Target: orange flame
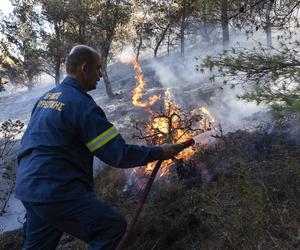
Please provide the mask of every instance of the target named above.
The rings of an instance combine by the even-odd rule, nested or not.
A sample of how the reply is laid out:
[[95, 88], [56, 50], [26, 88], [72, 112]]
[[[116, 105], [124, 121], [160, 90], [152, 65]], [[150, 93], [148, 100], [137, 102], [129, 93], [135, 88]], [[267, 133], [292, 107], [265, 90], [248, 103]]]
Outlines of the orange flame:
[[[204, 107], [199, 108], [192, 111], [188, 114], [184, 113], [180, 107], [175, 103], [169, 90], [167, 89], [164, 94], [164, 114], [154, 115], [154, 112], [148, 107], [155, 103], [161, 96], [155, 96], [151, 97], [145, 102], [140, 101], [143, 96], [143, 92], [145, 85], [142, 70], [140, 66], [136, 60], [132, 61], [136, 73], [135, 77], [136, 83], [136, 87], [132, 92], [133, 95], [132, 102], [134, 106], [145, 108], [148, 111], [153, 115], [152, 121], [147, 124], [145, 131], [146, 136], [156, 135], [151, 143], [153, 145], [157, 146], [166, 143], [181, 143], [195, 136], [200, 132], [203, 132], [211, 129], [214, 119], [207, 109]], [[199, 149], [200, 145], [198, 144], [191, 147], [189, 147], [179, 153], [177, 157], [186, 160], [190, 160], [196, 151]], [[172, 160], [164, 160], [160, 169], [160, 176], [167, 175], [172, 164]], [[139, 168], [134, 170], [137, 173], [143, 175], [149, 175], [155, 166], [155, 162], [148, 163], [146, 169]], [[191, 129], [190, 121], [197, 118], [197, 119], [195, 128]]]
[[156, 101], [160, 99], [160, 96], [157, 96], [155, 95], [149, 98], [148, 101], [144, 102], [140, 101], [143, 96], [143, 92], [145, 85], [144, 80], [144, 76], [140, 65], [137, 61], [136, 59], [131, 61], [133, 62], [132, 63], [136, 72], [135, 77], [136, 82], [136, 86], [134, 90], [132, 92], [133, 96], [132, 97], [132, 102], [134, 106], [138, 107], [147, 108], [155, 103], [156, 103]]

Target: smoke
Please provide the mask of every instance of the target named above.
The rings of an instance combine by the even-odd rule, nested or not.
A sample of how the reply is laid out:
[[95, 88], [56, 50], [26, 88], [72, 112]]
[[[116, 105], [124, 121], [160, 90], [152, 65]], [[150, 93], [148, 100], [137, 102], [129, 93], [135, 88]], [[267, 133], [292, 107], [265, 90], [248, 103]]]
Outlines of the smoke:
[[[290, 135], [290, 139], [294, 140], [298, 146], [299, 144], [300, 146], [300, 127], [299, 123], [294, 123], [296, 124], [292, 124], [289, 135]], [[298, 118], [299, 120], [299, 117]]]
[[217, 121], [221, 124], [222, 128], [225, 133], [233, 131], [240, 129], [247, 129], [249, 130], [256, 129], [260, 122], [266, 122], [271, 119], [270, 114], [266, 112], [269, 111], [269, 107], [262, 105], [257, 105], [253, 102], [247, 102], [243, 100], [240, 100], [236, 97], [245, 91], [240, 87], [236, 87], [232, 89], [228, 87], [218, 93], [214, 98], [215, 100], [210, 107], [208, 107], [215, 116]]
[[[208, 45], [200, 47], [196, 45], [190, 45], [186, 50], [184, 60], [178, 51], [151, 61], [149, 65], [164, 88], [170, 88], [175, 98], [176, 103], [183, 108], [190, 109], [202, 106], [205, 106], [222, 126], [224, 132], [233, 131], [237, 129], [252, 129], [257, 125], [258, 121], [249, 117], [257, 116], [261, 112], [268, 111], [269, 107], [261, 105], [259, 106], [254, 103], [246, 102], [242, 100], [238, 100], [237, 96], [246, 92], [242, 87], [234, 87], [230, 86], [239, 82], [229, 82], [225, 87], [223, 83], [224, 78], [211, 81], [210, 78], [214, 72], [210, 72], [207, 68], [202, 72], [196, 70], [198, 65], [200, 65], [203, 59], [207, 56], [214, 56], [223, 52], [222, 46], [216, 46], [212, 47]], [[254, 40], [260, 42], [265, 41], [265, 34], [260, 32], [256, 35], [255, 39], [249, 39], [242, 33], [236, 32], [235, 36], [231, 38], [231, 43], [237, 46], [252, 49], [255, 44]], [[265, 116], [264, 119], [269, 119], [269, 116]]]
[[[159, 56], [157, 59], [145, 60], [142, 63], [144, 73], [147, 78], [155, 78], [160, 82], [165, 89], [169, 88], [174, 96], [177, 104], [188, 111], [201, 106], [206, 106], [216, 119], [222, 125], [224, 132], [233, 131], [237, 129], [255, 129], [259, 124], [260, 119], [266, 122], [271, 119], [268, 106], [261, 105], [257, 105], [253, 102], [249, 103], [242, 100], [238, 100], [237, 96], [246, 92], [242, 87], [231, 87], [232, 83], [242, 85], [242, 82], [228, 82], [227, 86], [224, 86], [223, 81], [225, 78], [216, 79], [214, 82], [210, 80], [213, 73], [217, 73], [217, 69], [213, 72], [206, 69], [202, 72], [196, 70], [198, 65], [200, 65], [203, 59], [207, 56], [215, 56], [223, 52], [223, 48], [220, 42], [220, 37], [215, 34], [210, 34], [211, 39], [210, 43], [200, 43], [198, 38], [197, 41], [186, 40], [186, 47], [184, 60], [180, 54], [179, 49], [173, 49], [168, 55], [166, 47], [162, 47], [159, 52]], [[266, 34], [262, 31], [256, 31], [253, 35], [247, 36], [244, 31], [234, 30], [230, 30], [230, 45], [236, 49], [241, 48], [254, 49], [258, 47], [266, 45]], [[117, 58], [122, 62], [127, 63], [135, 57], [132, 47], [127, 47]], [[279, 43], [276, 38], [281, 32], [273, 31], [273, 46], [277, 47]], [[141, 58], [146, 54], [152, 58], [151, 49], [141, 51]], [[150, 69], [154, 73], [154, 77], [151, 77], [146, 71]], [[146, 92], [147, 90], [147, 82], [146, 84]]]
[[125, 63], [127, 64], [131, 62], [135, 57], [135, 54], [133, 49], [132, 46], [128, 46], [117, 56], [117, 60], [121, 62], [121, 63]]
[[55, 86], [55, 83], [53, 79], [46, 75], [42, 75], [34, 88], [30, 89], [27, 87], [15, 85], [10, 83], [6, 85], [6, 91], [0, 93], [0, 101], [1, 109], [0, 118], [0, 122], [10, 119], [18, 119], [22, 120], [26, 125], [29, 120], [31, 111], [35, 103], [41, 95]]

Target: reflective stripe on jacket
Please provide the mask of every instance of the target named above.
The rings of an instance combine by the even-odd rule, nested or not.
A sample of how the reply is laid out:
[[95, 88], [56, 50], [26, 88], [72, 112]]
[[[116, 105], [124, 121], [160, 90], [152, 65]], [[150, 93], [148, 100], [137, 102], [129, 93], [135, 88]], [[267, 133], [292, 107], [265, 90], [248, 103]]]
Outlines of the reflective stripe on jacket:
[[110, 165], [121, 168], [127, 168], [144, 165], [152, 161], [162, 159], [162, 149], [158, 147], [150, 147], [126, 144], [119, 132], [107, 119], [103, 111], [95, 102], [92, 97], [81, 89], [77, 80], [71, 77], [66, 77], [63, 82], [42, 96], [34, 106], [29, 124], [23, 136], [18, 156], [18, 166], [15, 196], [21, 200], [35, 202], [52, 202], [73, 199], [93, 194], [93, 154], [101, 160]]

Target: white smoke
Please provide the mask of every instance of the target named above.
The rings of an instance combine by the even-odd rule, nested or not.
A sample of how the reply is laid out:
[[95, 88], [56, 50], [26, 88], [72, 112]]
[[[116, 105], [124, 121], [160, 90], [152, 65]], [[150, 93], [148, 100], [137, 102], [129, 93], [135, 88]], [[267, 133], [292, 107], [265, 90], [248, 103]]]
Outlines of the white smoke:
[[[208, 55], [213, 56], [223, 52], [222, 46], [206, 47], [192, 46], [186, 49], [185, 58], [181, 57], [179, 52], [174, 52], [151, 61], [149, 65], [154, 71], [157, 78], [164, 88], [170, 88], [176, 97], [176, 101], [180, 106], [191, 107], [199, 107], [203, 105], [214, 115], [217, 121], [221, 123], [224, 132], [232, 131], [241, 128], [246, 129], [257, 124], [250, 124], [248, 118], [259, 112], [267, 111], [269, 107], [261, 105], [259, 106], [252, 102], [251, 103], [236, 99], [238, 95], [245, 93], [245, 90], [241, 87], [231, 87], [232, 83], [236, 84], [236, 82], [229, 82], [225, 87], [222, 82], [225, 78], [217, 79], [211, 82], [210, 78], [214, 72], [210, 72], [207, 68], [202, 72], [196, 70], [196, 66], [201, 64], [202, 59]], [[253, 39], [249, 39], [242, 33], [236, 32], [235, 36], [231, 38], [231, 42], [235, 47], [252, 48], [255, 44]], [[262, 43], [265, 39], [265, 34], [259, 31], [255, 37], [255, 41]], [[256, 43], [257, 47], [260, 44]]]
[[135, 54], [133, 49], [132, 46], [127, 46], [127, 47], [123, 49], [121, 53], [118, 55], [117, 56], [117, 60], [121, 62], [121, 63], [125, 63], [127, 64], [131, 62], [135, 57]]

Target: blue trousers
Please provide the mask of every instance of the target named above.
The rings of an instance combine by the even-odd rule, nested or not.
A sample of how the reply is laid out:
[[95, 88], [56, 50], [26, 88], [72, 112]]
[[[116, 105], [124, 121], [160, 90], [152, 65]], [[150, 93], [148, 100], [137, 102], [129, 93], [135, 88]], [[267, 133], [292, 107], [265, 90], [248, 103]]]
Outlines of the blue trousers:
[[88, 250], [114, 250], [126, 230], [126, 221], [122, 216], [107, 204], [93, 197], [88, 198], [52, 203], [40, 203], [22, 202], [26, 209], [26, 221], [24, 224], [24, 250], [51, 250], [55, 249], [61, 238], [63, 231], [90, 244]]

